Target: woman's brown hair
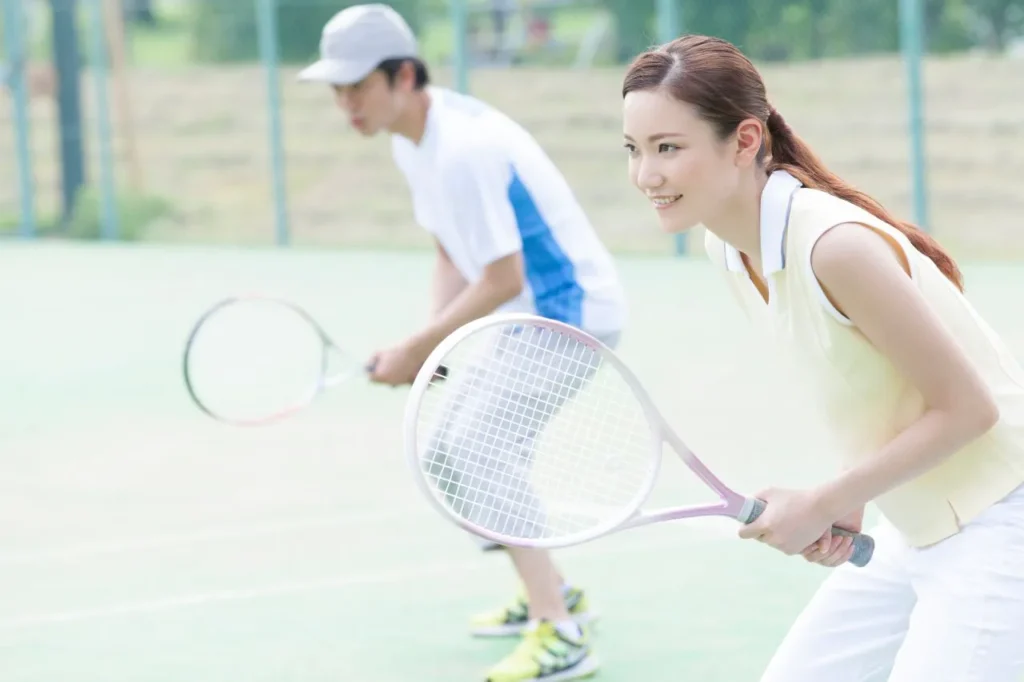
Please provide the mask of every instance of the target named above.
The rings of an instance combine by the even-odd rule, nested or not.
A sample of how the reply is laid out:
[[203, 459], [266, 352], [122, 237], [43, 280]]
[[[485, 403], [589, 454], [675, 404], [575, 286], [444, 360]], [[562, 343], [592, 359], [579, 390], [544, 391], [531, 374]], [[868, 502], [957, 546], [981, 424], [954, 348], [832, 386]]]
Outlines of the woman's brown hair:
[[767, 130], [768, 146], [761, 150], [759, 161], [768, 156], [766, 171], [786, 170], [807, 187], [823, 191], [854, 204], [901, 231], [916, 249], [932, 260], [943, 274], [959, 288], [963, 289], [962, 275], [954, 260], [933, 238], [912, 223], [898, 220], [873, 198], [851, 186], [829, 170], [806, 143], [793, 131], [780, 114], [768, 103], [765, 86], [757, 68], [734, 46], [725, 40], [699, 35], [687, 35], [638, 56], [629, 67], [623, 82], [622, 97], [633, 91], [663, 89], [677, 99], [694, 107], [702, 118], [712, 125], [723, 140], [733, 134], [742, 121], [752, 118], [759, 120]]

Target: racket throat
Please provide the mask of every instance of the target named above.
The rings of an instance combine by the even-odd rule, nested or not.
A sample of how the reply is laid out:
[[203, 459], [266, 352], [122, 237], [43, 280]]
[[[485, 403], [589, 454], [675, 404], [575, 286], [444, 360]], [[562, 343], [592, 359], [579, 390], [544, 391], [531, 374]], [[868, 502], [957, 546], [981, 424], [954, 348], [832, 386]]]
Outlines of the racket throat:
[[321, 374], [320, 385], [321, 389], [331, 388], [344, 383], [361, 374], [367, 374], [372, 371], [372, 367], [361, 367], [350, 357], [332, 345], [325, 344], [321, 360]]
[[669, 521], [717, 516], [722, 517], [737, 518], [737, 513], [735, 507], [726, 502], [710, 505], [706, 504], [667, 508], [644, 512], [639, 512], [622, 525], [622, 529]]

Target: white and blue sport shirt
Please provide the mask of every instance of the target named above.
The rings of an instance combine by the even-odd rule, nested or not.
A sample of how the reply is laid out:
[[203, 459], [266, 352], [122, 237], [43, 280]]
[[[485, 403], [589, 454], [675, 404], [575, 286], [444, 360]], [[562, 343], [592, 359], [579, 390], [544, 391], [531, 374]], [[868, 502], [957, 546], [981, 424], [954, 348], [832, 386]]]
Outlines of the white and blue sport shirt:
[[595, 232], [563, 175], [524, 128], [496, 109], [472, 97], [443, 88], [429, 87], [430, 104], [423, 138], [418, 145], [401, 135], [392, 135], [392, 154], [411, 189], [416, 221], [439, 241], [460, 273], [470, 284], [480, 279], [487, 264], [521, 250], [525, 268], [525, 285], [521, 294], [501, 307], [502, 312], [527, 312], [568, 323], [595, 335], [622, 331], [627, 315], [625, 296], [611, 256]]

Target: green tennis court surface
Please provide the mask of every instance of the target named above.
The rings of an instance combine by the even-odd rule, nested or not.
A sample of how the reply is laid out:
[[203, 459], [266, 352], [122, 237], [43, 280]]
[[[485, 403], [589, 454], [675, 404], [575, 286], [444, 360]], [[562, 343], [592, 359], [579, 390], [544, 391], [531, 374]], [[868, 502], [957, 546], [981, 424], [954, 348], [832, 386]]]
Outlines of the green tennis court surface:
[[[400, 432], [405, 391], [356, 383], [337, 389], [304, 413], [278, 426], [243, 431], [212, 423], [188, 402], [180, 375], [180, 351], [195, 316], [221, 296], [253, 290], [291, 298], [309, 309], [341, 344], [360, 356], [396, 340], [425, 318], [430, 262], [426, 254], [185, 249], [5, 244], [0, 254], [0, 349], [3, 359], [0, 442], [0, 677], [3, 681], [154, 682], [320, 681], [391, 682], [476, 680], [515, 640], [472, 640], [466, 633], [469, 614], [504, 602], [516, 585], [502, 556], [484, 556], [419, 498], [404, 464]], [[602, 617], [595, 632], [603, 679], [636, 682], [755, 678], [790, 621], [826, 572], [734, 538], [735, 526], [725, 521], [668, 524], [630, 532], [556, 554], [569, 578], [587, 589]], [[633, 315], [621, 349], [670, 420], [721, 476], [740, 489], [809, 483], [831, 471], [827, 440], [799, 396], [757, 351], [726, 292], [705, 262], [667, 259], [621, 260]], [[1012, 347], [1024, 356], [1024, 319], [1013, 293], [1024, 290], [1024, 266], [965, 267], [970, 296]], [[703, 494], [670, 459], [656, 497], [662, 502]], [[742, 350], [750, 361], [729, 361]]]

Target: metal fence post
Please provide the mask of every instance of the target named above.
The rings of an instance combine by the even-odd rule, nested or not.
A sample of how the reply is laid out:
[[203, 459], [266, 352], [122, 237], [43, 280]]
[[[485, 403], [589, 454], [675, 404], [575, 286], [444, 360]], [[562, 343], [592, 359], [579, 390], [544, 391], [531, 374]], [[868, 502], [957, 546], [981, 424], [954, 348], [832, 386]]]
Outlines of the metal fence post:
[[[663, 44], [671, 41], [680, 35], [682, 24], [678, 5], [682, 0], [657, 0], [656, 6], [658, 34], [658, 41]], [[674, 238], [675, 254], [680, 257], [688, 252], [687, 234], [676, 234]]]
[[288, 220], [287, 197], [281, 116], [281, 102], [278, 72], [278, 50], [277, 4], [276, 0], [255, 0], [257, 4], [258, 26], [258, 36], [261, 58], [265, 70], [267, 94], [268, 124], [269, 128], [268, 134], [271, 156], [271, 167], [274, 203], [276, 244], [287, 245], [290, 239]]
[[90, 20], [91, 69], [94, 79], [96, 102], [96, 121], [100, 159], [100, 179], [102, 224], [100, 230], [101, 239], [115, 240], [119, 237], [118, 214], [116, 202], [115, 174], [112, 145], [112, 129], [110, 123], [108, 103], [107, 77], [108, 67], [105, 33], [103, 0], [91, 0], [89, 4]]
[[906, 70], [909, 119], [910, 154], [915, 222], [923, 229], [928, 230], [928, 199], [925, 144], [924, 140], [925, 130], [921, 69], [924, 49], [923, 44], [923, 25], [924, 21], [921, 0], [899, 0], [900, 39]]
[[21, 0], [3, 0], [4, 43], [7, 47], [7, 69], [9, 74], [4, 80], [11, 90], [18, 173], [20, 206], [19, 235], [24, 238], [33, 238], [36, 233], [36, 220], [34, 206], [34, 178], [29, 147], [30, 131], [28, 108], [28, 96], [25, 78], [27, 63], [27, 49], [24, 38], [27, 23], [21, 7]]
[[451, 21], [454, 33], [453, 48], [453, 65], [456, 90], [466, 94], [469, 90], [468, 12], [466, 0], [450, 0], [450, 7]]
[[81, 4], [78, 0], [50, 0], [53, 59], [57, 80], [58, 131], [60, 142], [61, 182], [61, 227], [66, 229], [68, 221], [72, 218], [81, 189], [86, 183], [86, 173], [83, 146], [84, 131], [82, 117], [80, 76], [82, 72], [81, 56], [79, 46], [79, 30], [78, 11]]

